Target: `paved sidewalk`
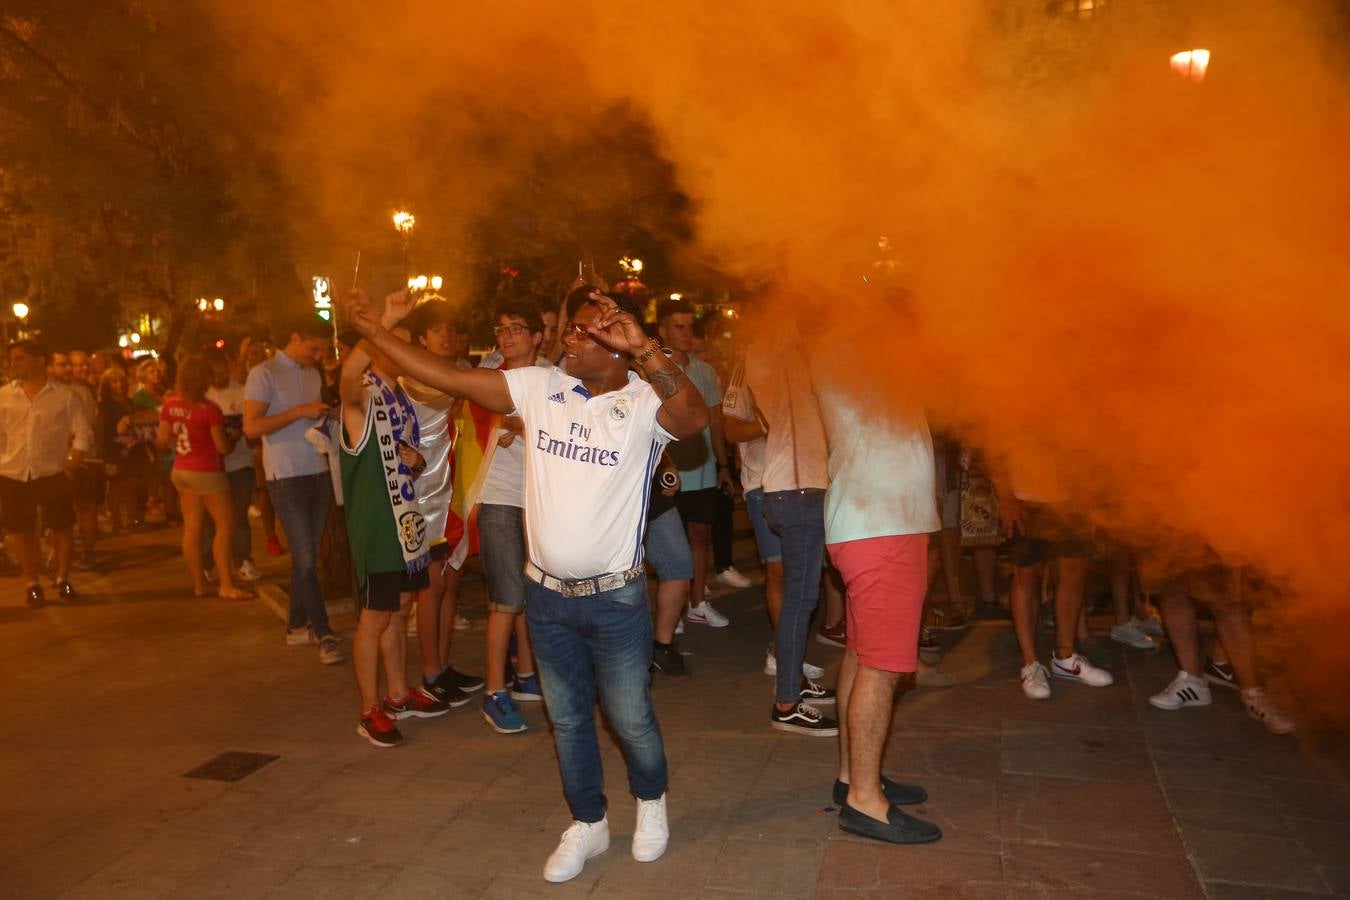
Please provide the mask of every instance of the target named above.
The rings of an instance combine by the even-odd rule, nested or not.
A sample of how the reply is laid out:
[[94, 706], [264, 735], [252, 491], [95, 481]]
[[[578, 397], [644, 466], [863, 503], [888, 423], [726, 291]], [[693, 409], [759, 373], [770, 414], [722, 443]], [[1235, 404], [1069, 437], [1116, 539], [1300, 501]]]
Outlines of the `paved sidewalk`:
[[[654, 693], [671, 765], [672, 847], [657, 864], [637, 864], [627, 852], [634, 811], [616, 746], [604, 741], [613, 846], [571, 884], [545, 884], [541, 865], [568, 821], [543, 710], [528, 705], [529, 732], [505, 737], [489, 731], [474, 703], [435, 720], [408, 723], [405, 747], [379, 752], [355, 735], [356, 695], [349, 664], [321, 668], [312, 649], [284, 647], [280, 623], [265, 604], [191, 599], [170, 530], [107, 541], [103, 555], [121, 559], [117, 571], [78, 580], [88, 598], [76, 605], [24, 611], [15, 579], [0, 580], [0, 621], [10, 737], [0, 749], [0, 897], [614, 897], [1028, 897], [1073, 895], [1255, 898], [1350, 894], [1350, 792], [1344, 763], [1319, 758], [1294, 739], [1269, 736], [1241, 712], [1235, 695], [1217, 690], [1213, 707], [1165, 714], [1144, 702], [1174, 673], [1169, 656], [1116, 651], [1112, 689], [1056, 684], [1051, 702], [1025, 701], [1015, 681], [1016, 649], [1005, 623], [986, 623], [947, 638], [946, 666], [965, 682], [955, 688], [911, 692], [899, 705], [887, 765], [891, 773], [924, 783], [932, 797], [918, 812], [941, 823], [946, 837], [936, 845], [902, 849], [849, 838], [838, 831], [829, 805], [835, 742], [775, 733], [767, 725], [773, 683], [761, 671], [767, 628], [756, 588], [716, 599], [734, 623], [722, 631], [690, 626], [683, 643], [694, 679], [680, 684], [657, 677]], [[182, 775], [228, 749], [278, 754], [280, 759], [233, 785]], [[458, 667], [482, 671], [482, 582], [473, 581], [466, 597], [473, 630], [459, 634]], [[839, 652], [812, 642], [811, 659], [834, 670]], [[350, 615], [336, 621], [350, 635]]]

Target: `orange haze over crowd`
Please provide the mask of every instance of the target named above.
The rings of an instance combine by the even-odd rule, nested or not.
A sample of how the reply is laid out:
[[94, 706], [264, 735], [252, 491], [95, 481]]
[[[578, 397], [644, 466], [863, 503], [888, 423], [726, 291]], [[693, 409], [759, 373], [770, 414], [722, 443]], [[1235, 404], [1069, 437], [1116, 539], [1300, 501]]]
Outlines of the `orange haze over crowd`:
[[[848, 4], [603, 2], [484, 4], [272, 4], [251, 0], [219, 7], [243, 74], [303, 64], [319, 75], [307, 113], [279, 138], [290, 170], [310, 188], [319, 217], [341, 224], [374, 182], [402, 196], [436, 196], [442, 221], [467, 221], [490, 186], [514, 175], [513, 143], [474, 141], [483, 110], [508, 111], [524, 133], [566, 137], [618, 100], [649, 118], [698, 213], [689, 259], [759, 285], [776, 315], [793, 306], [814, 345], [855, 360], [856, 377], [881, 381], [1022, 472], [1049, 471], [1114, 533], [1165, 552], [1207, 543], [1230, 561], [1252, 564], [1278, 589], [1279, 621], [1320, 636], [1297, 651], [1320, 671], [1346, 672], [1347, 549], [1350, 545], [1350, 240], [1350, 124], [1343, 42], [1330, 8], [1319, 3], [1112, 1], [1088, 19], [1048, 15], [1045, 0], [862, 0]], [[1169, 56], [1199, 46], [1213, 53], [1202, 83], [1173, 72]], [[902, 317], [884, 307], [862, 278], [903, 288], [909, 299]], [[416, 136], [433, 127], [444, 134], [445, 153], [430, 161]], [[889, 273], [875, 265], [881, 234], [893, 245]]]

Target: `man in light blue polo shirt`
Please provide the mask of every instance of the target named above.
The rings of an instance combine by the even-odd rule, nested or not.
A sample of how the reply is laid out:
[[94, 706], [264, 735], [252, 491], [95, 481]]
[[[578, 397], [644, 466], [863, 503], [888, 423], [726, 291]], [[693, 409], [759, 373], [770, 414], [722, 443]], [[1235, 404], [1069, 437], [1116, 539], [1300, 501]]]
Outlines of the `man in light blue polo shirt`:
[[332, 340], [331, 326], [314, 315], [304, 315], [291, 324], [288, 341], [277, 354], [250, 370], [245, 386], [244, 433], [251, 438], [261, 438], [268, 493], [288, 539], [292, 566], [287, 644], [320, 643], [319, 658], [324, 665], [338, 663], [344, 659], [328, 619], [317, 575], [317, 554], [332, 497], [328, 462], [305, 438], [305, 433], [328, 409], [320, 399], [322, 380], [319, 367]]
[[692, 306], [682, 299], [661, 303], [658, 313], [658, 331], [663, 345], [671, 350], [671, 360], [677, 364], [697, 389], [709, 409], [709, 422], [700, 435], [670, 444], [667, 452], [680, 471], [680, 492], [675, 498], [686, 527], [694, 565], [694, 576], [691, 582], [687, 622], [724, 628], [730, 622], [705, 599], [709, 545], [719, 489], [732, 492], [734, 485], [729, 468], [721, 415], [722, 390], [716, 374], [709, 364], [692, 355], [694, 318]]

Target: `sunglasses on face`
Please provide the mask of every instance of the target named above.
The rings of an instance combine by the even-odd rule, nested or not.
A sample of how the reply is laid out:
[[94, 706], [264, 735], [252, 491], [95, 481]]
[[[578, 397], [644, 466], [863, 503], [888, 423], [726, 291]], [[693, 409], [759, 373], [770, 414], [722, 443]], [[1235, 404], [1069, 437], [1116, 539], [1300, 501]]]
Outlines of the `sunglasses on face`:
[[527, 332], [529, 330], [528, 326], [515, 323], [505, 325], [494, 326], [493, 333], [498, 336], [506, 334], [514, 336]]

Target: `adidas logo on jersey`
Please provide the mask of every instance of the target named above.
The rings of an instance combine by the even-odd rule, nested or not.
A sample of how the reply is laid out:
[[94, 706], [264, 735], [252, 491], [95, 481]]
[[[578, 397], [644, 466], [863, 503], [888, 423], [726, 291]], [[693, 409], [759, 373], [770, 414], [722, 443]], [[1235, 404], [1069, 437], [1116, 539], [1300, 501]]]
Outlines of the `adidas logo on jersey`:
[[561, 390], [547, 397], [549, 401], [559, 403], [565, 403], [564, 393]]

